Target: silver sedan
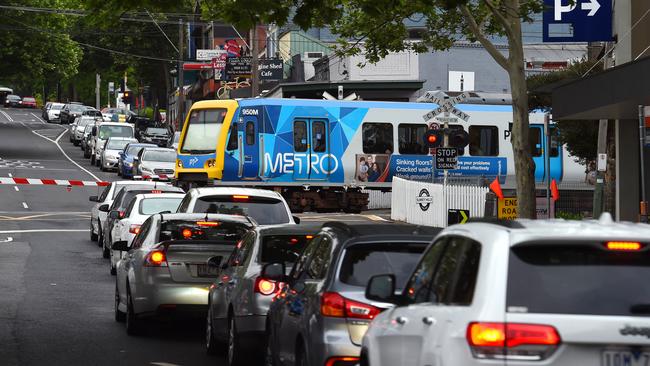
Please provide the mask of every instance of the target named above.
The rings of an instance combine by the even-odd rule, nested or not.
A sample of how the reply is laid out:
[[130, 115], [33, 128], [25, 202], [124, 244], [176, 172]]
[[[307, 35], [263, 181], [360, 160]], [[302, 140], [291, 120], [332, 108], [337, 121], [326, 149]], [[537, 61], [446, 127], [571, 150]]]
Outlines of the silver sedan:
[[224, 215], [185, 214], [156, 214], [147, 219], [129, 247], [126, 241], [118, 241], [113, 244], [113, 249], [128, 251], [126, 257], [117, 263], [117, 270], [115, 294], [115, 321], [126, 321], [126, 332], [131, 335], [139, 333], [142, 317], [173, 315], [180, 312], [204, 316], [207, 308], [209, 286], [215, 279], [218, 273], [221, 261], [231, 253], [240, 239], [254, 224], [247, 217]]

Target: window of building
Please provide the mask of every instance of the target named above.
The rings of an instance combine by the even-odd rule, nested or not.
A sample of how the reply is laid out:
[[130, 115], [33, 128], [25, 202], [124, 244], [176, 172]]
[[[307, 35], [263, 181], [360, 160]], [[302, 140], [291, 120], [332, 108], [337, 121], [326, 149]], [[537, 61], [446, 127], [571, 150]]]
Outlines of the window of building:
[[424, 146], [424, 136], [427, 130], [427, 124], [399, 124], [398, 131], [399, 153], [402, 154], [429, 154], [429, 149]]
[[394, 150], [393, 145], [393, 125], [390, 123], [363, 123], [362, 128], [362, 134], [363, 152], [367, 154], [392, 154]]
[[295, 121], [294, 124], [293, 136], [294, 144], [294, 152], [306, 152], [308, 147], [307, 132], [307, 125], [306, 121]]
[[499, 151], [498, 128], [495, 126], [469, 126], [469, 133], [470, 140], [469, 147], [469, 152], [471, 156], [499, 156]]

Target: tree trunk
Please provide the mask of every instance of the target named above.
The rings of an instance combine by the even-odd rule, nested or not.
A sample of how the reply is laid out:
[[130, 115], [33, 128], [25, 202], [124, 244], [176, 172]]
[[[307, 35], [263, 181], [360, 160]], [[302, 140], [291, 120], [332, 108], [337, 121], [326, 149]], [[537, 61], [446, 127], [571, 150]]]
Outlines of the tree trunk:
[[511, 141], [513, 150], [517, 188], [517, 210], [519, 218], [536, 219], [536, 199], [534, 170], [535, 172], [535, 165], [532, 158], [529, 139], [529, 120], [527, 86], [524, 69], [524, 58], [520, 18], [516, 17], [510, 17], [512, 29], [512, 35], [509, 39], [509, 66], [508, 71], [512, 93], [513, 119], [513, 128]]

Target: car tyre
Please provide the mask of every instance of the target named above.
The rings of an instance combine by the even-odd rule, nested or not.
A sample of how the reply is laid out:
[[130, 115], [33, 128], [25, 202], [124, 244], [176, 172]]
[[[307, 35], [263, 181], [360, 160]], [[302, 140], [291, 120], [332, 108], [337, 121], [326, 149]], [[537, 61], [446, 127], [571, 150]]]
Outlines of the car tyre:
[[132, 336], [140, 334], [141, 329], [140, 328], [140, 321], [134, 311], [133, 301], [130, 290], [127, 286], [127, 309], [125, 323], [126, 321], [126, 330], [127, 334]]
[[208, 311], [206, 317], [206, 328], [205, 339], [206, 349], [207, 353], [212, 355], [219, 354], [222, 350], [223, 345], [218, 342], [215, 336], [214, 331], [212, 319], [213, 315], [212, 306], [208, 304]]
[[91, 222], [90, 229], [90, 240], [96, 242], [98, 239], [98, 234], [94, 233], [93, 227]]
[[270, 331], [267, 331], [265, 342], [264, 366], [274, 366], [278, 365], [275, 358], [275, 354], [273, 351], [271, 340], [271, 335]]
[[118, 165], [117, 173], [118, 177], [122, 177], [122, 168]]
[[74, 140], [73, 143], [74, 146], [79, 146], [80, 144], [80, 142], [76, 140]]
[[87, 148], [84, 149], [84, 155], [83, 153], [84, 158], [90, 158], [90, 156], [89, 149]]
[[101, 226], [101, 223], [98, 219], [98, 245], [99, 247], [103, 247], [103, 234]]
[[91, 165], [95, 165], [95, 156], [94, 151], [91, 151], [90, 157], [90, 161]]
[[104, 166], [104, 164], [102, 160], [99, 160], [99, 163], [100, 171], [105, 172], [106, 170]]
[[303, 347], [301, 343], [296, 349], [295, 360], [295, 365], [298, 366], [308, 366], [308, 361], [306, 352], [304, 350], [304, 345]]
[[228, 337], [227, 360], [229, 366], [238, 366], [243, 364], [243, 353], [237, 333], [234, 316], [231, 315], [229, 318], [228, 327]]
[[125, 322], [126, 318], [126, 314], [123, 312], [119, 310], [119, 302], [120, 304], [119, 293], [117, 284], [116, 282], [115, 291], [115, 306], [114, 311], [115, 321], [118, 322]]
[[111, 275], [116, 276], [116, 267], [115, 267], [112, 265], [111, 264], [110, 273]]
[[[110, 254], [110, 249], [104, 244], [102, 244], [102, 254], [103, 258], [107, 259], [110, 258], [111, 252]], [[110, 236], [109, 239], [110, 241]]]

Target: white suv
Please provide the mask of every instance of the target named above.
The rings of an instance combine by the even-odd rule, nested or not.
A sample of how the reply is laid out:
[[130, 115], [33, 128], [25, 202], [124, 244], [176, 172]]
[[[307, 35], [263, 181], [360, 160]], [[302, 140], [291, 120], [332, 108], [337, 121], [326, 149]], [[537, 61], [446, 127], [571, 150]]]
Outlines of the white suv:
[[650, 225], [615, 222], [606, 214], [597, 221], [522, 221], [466, 224], [448, 227], [434, 240], [415, 269], [402, 294], [394, 295], [394, 276], [382, 275], [371, 278], [366, 291], [369, 299], [397, 304], [375, 318], [363, 340], [361, 365], [383, 366], [392, 365], [566, 365], [635, 366], [648, 364], [650, 355]]
[[213, 213], [249, 216], [260, 225], [295, 224], [300, 221], [297, 217], [293, 217], [287, 203], [281, 194], [271, 190], [235, 187], [208, 187], [204, 188], [194, 188], [189, 190], [178, 208], [178, 213]]

